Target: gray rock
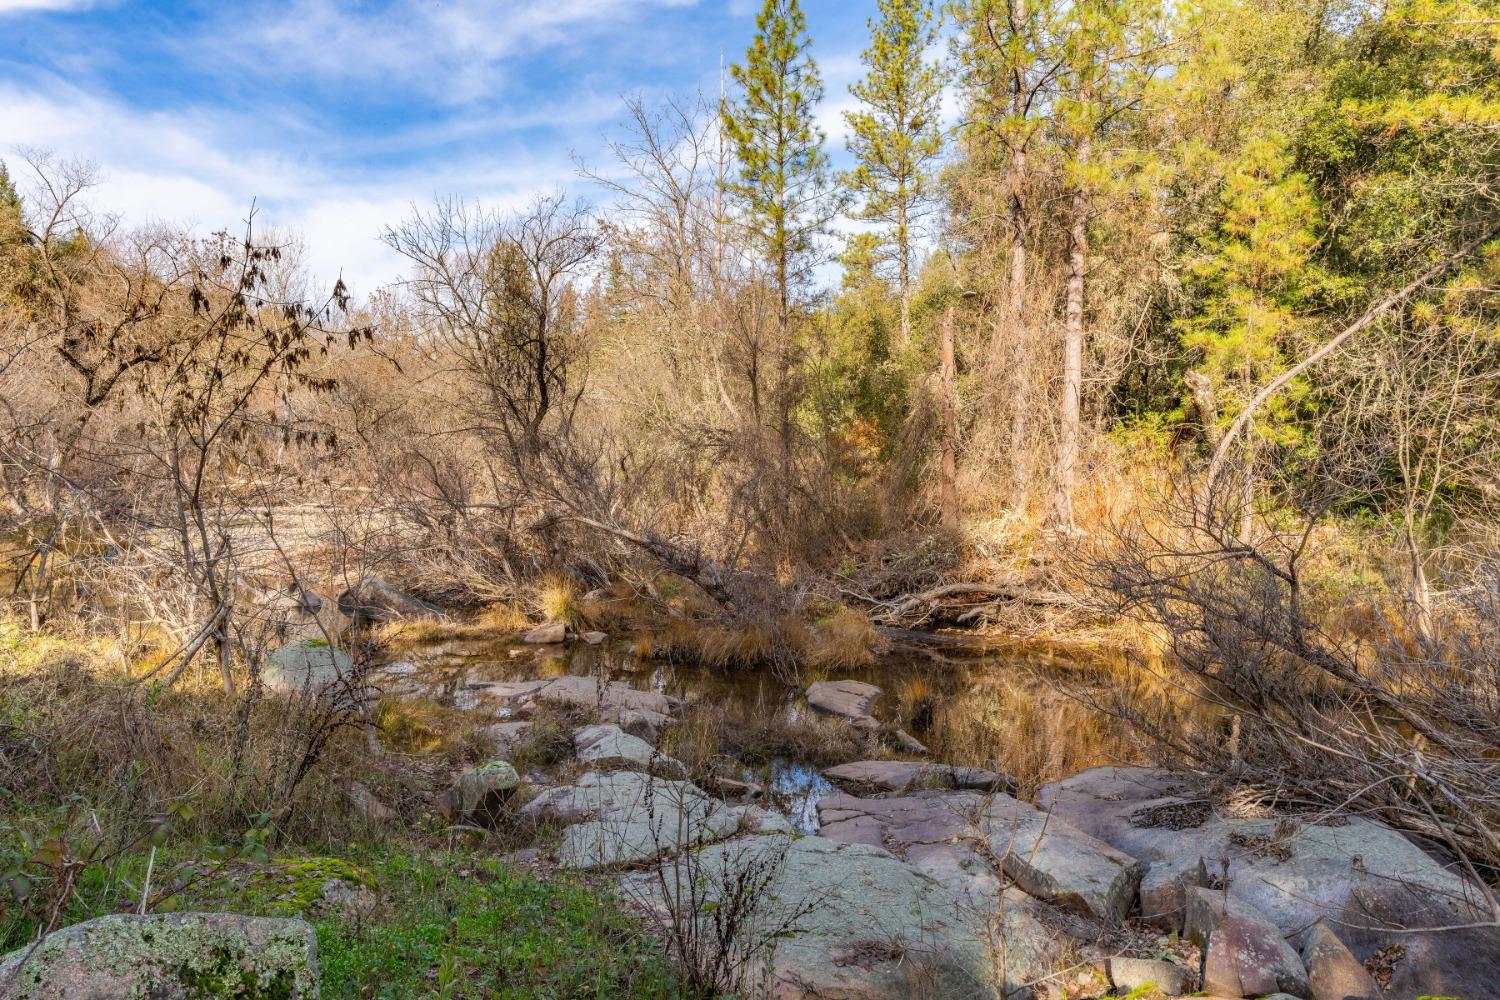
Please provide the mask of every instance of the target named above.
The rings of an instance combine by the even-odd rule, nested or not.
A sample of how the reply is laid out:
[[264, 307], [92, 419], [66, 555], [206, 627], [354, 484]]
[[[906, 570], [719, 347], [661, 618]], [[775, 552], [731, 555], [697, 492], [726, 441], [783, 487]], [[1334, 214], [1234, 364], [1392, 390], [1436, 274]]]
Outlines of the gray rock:
[[580, 728], [573, 733], [575, 751], [580, 761], [596, 769], [627, 769], [680, 776], [684, 770], [682, 764], [674, 759], [663, 755], [642, 739], [624, 732], [619, 726], [611, 724], [598, 724]]
[[657, 692], [638, 690], [621, 681], [607, 681], [599, 678], [568, 675], [546, 681], [530, 692], [531, 699], [539, 703], [583, 709], [595, 708], [607, 717], [629, 710], [657, 715], [645, 717], [653, 721], [658, 717], [669, 718], [681, 709], [682, 703], [677, 699]]
[[893, 761], [858, 761], [826, 769], [824, 775], [837, 784], [859, 790], [876, 790], [886, 792], [903, 792], [915, 788], [941, 788], [945, 789], [1014, 792], [1016, 785], [1014, 779], [1002, 774], [984, 769], [923, 762]]
[[559, 622], [555, 622], [540, 626], [522, 635], [522, 642], [530, 644], [558, 644], [566, 642], [568, 635], [568, 630], [566, 624]]
[[340, 611], [357, 622], [383, 622], [422, 617], [442, 617], [442, 612], [437, 607], [399, 590], [379, 577], [367, 577], [339, 594], [337, 603]]
[[1302, 938], [1301, 951], [1311, 989], [1310, 1000], [1380, 1000], [1381, 993], [1373, 978], [1363, 965], [1323, 921], [1318, 921], [1306, 930]]
[[1192, 978], [1188, 970], [1164, 960], [1123, 957], [1111, 957], [1109, 961], [1109, 973], [1113, 985], [1117, 990], [1128, 991], [1153, 986], [1163, 994], [1174, 996], [1190, 992]]
[[755, 805], [746, 805], [730, 808], [738, 821], [740, 831], [753, 834], [783, 834], [790, 835], [795, 832], [790, 823], [781, 815]]
[[353, 675], [353, 663], [348, 655], [320, 640], [302, 640], [284, 645], [272, 653], [261, 667], [261, 679], [268, 689], [282, 693], [299, 694], [306, 692], [312, 696], [322, 696], [341, 679]]
[[301, 919], [253, 917], [220, 913], [176, 913], [170, 914], [104, 916], [53, 932], [28, 956], [29, 948], [21, 949], [0, 960], [0, 1000], [42, 1000], [47, 997], [74, 1000], [125, 1000], [144, 996], [157, 1000], [195, 1000], [206, 995], [287, 997], [296, 1000], [310, 1000], [319, 996], [319, 976], [314, 929]]
[[607, 773], [587, 772], [573, 785], [548, 789], [524, 806], [521, 813], [568, 823], [557, 857], [564, 868], [597, 869], [652, 860], [675, 853], [688, 846], [714, 841], [738, 832], [740, 819], [735, 813], [691, 783], [659, 778], [632, 771]]
[[881, 688], [868, 683], [850, 680], [816, 682], [807, 689], [806, 697], [809, 705], [819, 711], [848, 719], [861, 728], [876, 729], [879, 725], [871, 713], [874, 705], [882, 693]]
[[463, 773], [453, 787], [450, 799], [454, 813], [463, 821], [491, 825], [503, 814], [506, 804], [522, 781], [514, 767], [506, 761], [493, 761]]
[[1304, 998], [1311, 994], [1305, 968], [1298, 954], [1286, 941], [1273, 921], [1251, 905], [1215, 889], [1191, 887], [1186, 890], [1185, 938], [1204, 948], [1203, 989], [1207, 992], [1243, 997], [1261, 997], [1281, 990]]
[[659, 738], [661, 728], [670, 723], [671, 718], [660, 713], [629, 708], [616, 710], [614, 718], [619, 727], [625, 732], [654, 745]]
[[765, 880], [766, 889], [755, 897], [746, 933], [772, 940], [767, 981], [753, 981], [748, 992], [788, 998], [824, 997], [845, 1000], [900, 1000], [920, 996], [959, 1000], [1030, 997], [1029, 984], [1051, 972], [1053, 941], [1047, 929], [1022, 906], [1005, 906], [988, 913], [975, 910], [954, 892], [875, 846], [835, 843], [820, 837], [795, 838], [774, 835], [744, 838], [713, 845], [667, 864], [666, 878], [639, 872], [622, 878], [623, 895], [665, 919], [692, 920], [688, 897], [673, 897], [674, 886], [697, 885], [704, 903], [735, 898], [730, 887], [740, 873], [751, 872], [750, 882]]
[[343, 790], [346, 799], [354, 810], [370, 824], [376, 826], [385, 826], [393, 823], [399, 818], [397, 813], [385, 804], [364, 784], [352, 780], [344, 783]]
[[999, 887], [998, 863], [1003, 874], [1032, 896], [1108, 923], [1120, 923], [1129, 912], [1142, 869], [1135, 860], [1057, 819], [1003, 794], [928, 791], [895, 798], [864, 799], [842, 794], [825, 797], [817, 803], [821, 835], [841, 842], [891, 846], [913, 866], [963, 893], [993, 895]]
[[486, 733], [494, 742], [496, 759], [509, 760], [517, 745], [526, 735], [534, 724], [528, 721], [496, 722], [485, 729]]
[[580, 638], [586, 643], [593, 645], [597, 645], [606, 641], [608, 637], [605, 633], [597, 631], [589, 631], [582, 634]]
[[897, 746], [905, 752], [922, 755], [926, 755], [930, 752], [926, 745], [922, 743], [911, 734], [904, 729], [897, 729], [894, 733], [893, 738]]

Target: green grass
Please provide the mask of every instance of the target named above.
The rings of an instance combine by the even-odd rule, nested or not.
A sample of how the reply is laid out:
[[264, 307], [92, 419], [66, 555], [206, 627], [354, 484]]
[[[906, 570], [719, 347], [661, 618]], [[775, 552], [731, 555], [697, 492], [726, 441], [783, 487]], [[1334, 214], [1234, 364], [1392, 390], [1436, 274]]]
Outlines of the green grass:
[[[542, 881], [482, 853], [439, 851], [412, 846], [344, 849], [343, 858], [279, 859], [291, 876], [310, 868], [349, 867], [363, 883], [377, 885], [381, 905], [364, 921], [323, 920], [316, 922], [323, 1000], [392, 1000], [412, 998], [512, 998], [516, 1000], [620, 999], [676, 1000], [684, 995], [670, 964], [613, 897], [572, 881]], [[109, 871], [91, 868], [62, 926], [131, 907], [144, 870], [144, 853], [124, 858]], [[284, 895], [268, 891], [262, 878], [234, 883], [203, 884], [166, 908], [217, 910], [279, 917], [289, 912]], [[25, 919], [0, 919], [0, 953], [25, 945], [33, 926]], [[158, 874], [193, 854], [180, 847], [157, 856]]]
[[540, 881], [482, 855], [435, 852], [423, 855], [389, 852], [354, 859], [381, 885], [382, 908], [364, 927], [330, 921], [317, 924], [324, 1000], [424, 997], [447, 998], [665, 998], [681, 996], [668, 963], [613, 900], [573, 884]]

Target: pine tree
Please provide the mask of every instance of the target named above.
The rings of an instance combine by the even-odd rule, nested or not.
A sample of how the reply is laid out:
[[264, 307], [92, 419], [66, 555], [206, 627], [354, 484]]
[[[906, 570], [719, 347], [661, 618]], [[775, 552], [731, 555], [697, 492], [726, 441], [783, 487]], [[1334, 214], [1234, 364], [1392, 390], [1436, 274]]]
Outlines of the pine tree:
[[728, 189], [738, 201], [750, 233], [771, 270], [778, 307], [778, 329], [780, 334], [778, 404], [784, 442], [790, 437], [790, 375], [792, 352], [791, 316], [794, 292], [806, 281], [817, 261], [818, 239], [838, 210], [830, 184], [824, 132], [816, 125], [814, 109], [824, 92], [817, 66], [810, 56], [805, 17], [797, 0], [766, 0], [744, 65], [732, 65], [730, 72], [741, 93], [737, 102], [726, 102], [721, 112], [724, 129], [733, 144], [739, 173]]
[[869, 73], [849, 89], [863, 107], [844, 115], [851, 131], [846, 145], [860, 163], [843, 177], [846, 185], [862, 202], [859, 217], [886, 223], [896, 263], [901, 310], [901, 342], [904, 347], [910, 339], [912, 228], [930, 194], [932, 179], [930, 165], [941, 150], [942, 137], [939, 125], [939, 105], [943, 80], [936, 66], [924, 61], [924, 53], [935, 37], [932, 10], [927, 0], [879, 0], [880, 20], [870, 22], [872, 44], [861, 57]]
[[[1222, 197], [1223, 214], [1216, 234], [1204, 242], [1201, 255], [1189, 268], [1190, 285], [1200, 301], [1194, 314], [1178, 323], [1182, 345], [1198, 359], [1188, 383], [1205, 385], [1214, 406], [1197, 405], [1209, 442], [1217, 440], [1216, 420], [1221, 425], [1236, 417], [1259, 386], [1285, 369], [1298, 352], [1299, 335], [1323, 276], [1313, 257], [1317, 244], [1318, 206], [1307, 177], [1294, 171], [1287, 139], [1274, 133], [1250, 139], [1228, 175]], [[1295, 383], [1256, 414], [1255, 440], [1290, 447], [1299, 443], [1294, 418], [1306, 386]], [[1246, 497], [1253, 481], [1251, 451], [1246, 460]]]

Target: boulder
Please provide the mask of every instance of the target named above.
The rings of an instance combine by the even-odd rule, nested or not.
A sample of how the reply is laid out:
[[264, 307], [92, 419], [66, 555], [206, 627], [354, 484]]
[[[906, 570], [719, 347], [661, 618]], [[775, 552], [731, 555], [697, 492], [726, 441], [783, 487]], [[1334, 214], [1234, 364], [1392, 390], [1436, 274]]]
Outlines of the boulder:
[[[704, 934], [712, 935], [712, 914], [738, 897], [736, 885], [763, 885], [749, 902], [738, 947], [767, 943], [773, 948], [764, 958], [766, 980], [748, 983], [747, 993], [785, 998], [839, 998], [843, 1000], [899, 1000], [919, 996], [967, 1000], [1003, 995], [1017, 999], [1030, 996], [1029, 984], [1051, 972], [1053, 942], [1048, 930], [1022, 906], [1000, 908], [991, 914], [975, 911], [952, 891], [876, 846], [835, 843], [824, 838], [766, 835], [715, 844], [666, 863], [664, 877], [653, 872], [627, 874], [621, 881], [622, 894], [662, 919], [704, 920]], [[692, 885], [695, 895], [673, 896]]]
[[308, 639], [286, 644], [270, 654], [260, 670], [261, 679], [268, 689], [282, 693], [320, 696], [331, 689], [340, 679], [352, 676], [354, 667], [351, 657], [319, 639]]
[[514, 767], [506, 761], [492, 761], [464, 773], [455, 783], [449, 794], [450, 812], [462, 821], [492, 826], [504, 812], [505, 807], [521, 780]]
[[586, 643], [593, 645], [601, 644], [606, 641], [608, 637], [605, 633], [597, 631], [589, 631], [583, 633], [580, 638]]
[[555, 622], [542, 625], [529, 631], [522, 636], [522, 642], [530, 644], [558, 644], [566, 642], [568, 635], [568, 630], [566, 624], [559, 622]]
[[342, 592], [337, 599], [338, 609], [356, 622], [373, 622], [378, 623], [418, 617], [441, 617], [442, 613], [437, 607], [399, 590], [379, 577], [367, 577]]
[[557, 855], [561, 866], [578, 869], [596, 869], [643, 862], [674, 854], [686, 847], [727, 837], [739, 831], [740, 816], [690, 782], [663, 779], [634, 771], [606, 773], [587, 772], [574, 785], [555, 787], [540, 794], [521, 810], [523, 814], [568, 823]]
[[847, 719], [860, 728], [876, 729], [879, 725], [871, 713], [874, 705], [882, 693], [880, 688], [872, 684], [851, 680], [816, 682], [807, 689], [806, 697], [809, 705], [819, 711]]
[[820, 835], [841, 842], [888, 846], [916, 868], [963, 893], [991, 897], [998, 891], [1001, 873], [1032, 896], [1107, 923], [1119, 924], [1130, 911], [1142, 867], [1133, 859], [1061, 821], [1004, 794], [926, 791], [900, 797], [865, 799], [839, 793], [819, 800]]
[[1108, 963], [1109, 974], [1113, 986], [1120, 991], [1142, 990], [1151, 987], [1168, 996], [1175, 996], [1188, 993], [1191, 989], [1192, 977], [1188, 970], [1170, 962], [1157, 959], [1122, 957], [1111, 957]]
[[44, 998], [75, 998], [79, 1000], [124, 1000], [143, 996], [158, 1000], [196, 1000], [205, 996], [315, 998], [320, 995], [315, 930], [301, 919], [252, 917], [225, 913], [174, 913], [168, 914], [104, 916], [52, 932], [33, 950], [25, 947], [0, 960], [0, 1000], [40, 1000]]
[[681, 763], [674, 759], [663, 755], [642, 739], [624, 732], [619, 726], [611, 724], [598, 724], [580, 728], [573, 733], [574, 748], [579, 760], [595, 769], [627, 769], [663, 774], [681, 775], [684, 769]]
[[983, 769], [922, 762], [894, 761], [858, 761], [826, 769], [824, 775], [837, 784], [859, 790], [872, 790], [901, 793], [914, 788], [939, 788], [959, 790], [998, 791], [1014, 792], [1017, 784], [1009, 776]]
[[659, 738], [661, 728], [671, 722], [670, 718], [660, 713], [634, 709], [617, 709], [614, 720], [624, 732], [654, 745]]
[[362, 783], [350, 780], [344, 783], [342, 787], [346, 799], [354, 810], [369, 823], [374, 826], [383, 826], [395, 823], [399, 818], [397, 813], [378, 798], [372, 790]]
[[893, 735], [893, 739], [897, 746], [905, 752], [920, 755], [926, 755], [930, 752], [928, 747], [907, 731], [897, 728]]
[[1204, 991], [1239, 997], [1261, 997], [1281, 990], [1305, 998], [1311, 993], [1306, 971], [1298, 954], [1286, 941], [1273, 921], [1254, 907], [1218, 890], [1194, 886], [1186, 889], [1185, 938], [1204, 949], [1202, 983]]
[[494, 742], [496, 759], [509, 760], [517, 745], [526, 735], [534, 724], [528, 721], [511, 721], [495, 723], [487, 727], [485, 732]]
[[1373, 978], [1363, 965], [1323, 921], [1318, 921], [1308, 928], [1301, 939], [1301, 952], [1311, 990], [1310, 1000], [1380, 1000], [1381, 993]]

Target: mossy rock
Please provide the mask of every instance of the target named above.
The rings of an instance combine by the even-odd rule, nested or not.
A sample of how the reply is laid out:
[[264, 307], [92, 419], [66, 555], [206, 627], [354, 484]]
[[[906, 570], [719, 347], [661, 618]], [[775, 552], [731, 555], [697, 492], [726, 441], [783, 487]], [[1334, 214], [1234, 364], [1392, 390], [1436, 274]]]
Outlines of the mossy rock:
[[221, 878], [206, 897], [217, 906], [272, 917], [301, 917], [317, 920], [333, 918], [355, 920], [368, 916], [378, 904], [379, 885], [368, 871], [342, 859], [329, 857], [279, 858], [265, 864], [243, 863]]
[[53, 932], [33, 951], [25, 947], [0, 960], [0, 1000], [38, 1000], [42, 998], [71, 997], [108, 1000], [147, 997], [157, 1000], [301, 1000], [320, 996], [315, 933], [310, 925], [299, 919], [253, 917], [221, 913], [178, 913], [145, 915], [108, 915]]

